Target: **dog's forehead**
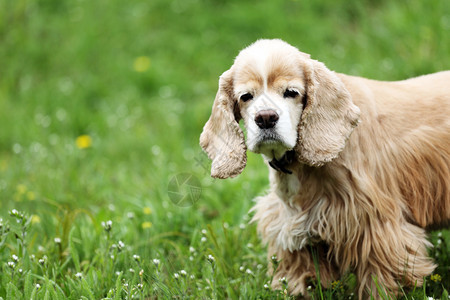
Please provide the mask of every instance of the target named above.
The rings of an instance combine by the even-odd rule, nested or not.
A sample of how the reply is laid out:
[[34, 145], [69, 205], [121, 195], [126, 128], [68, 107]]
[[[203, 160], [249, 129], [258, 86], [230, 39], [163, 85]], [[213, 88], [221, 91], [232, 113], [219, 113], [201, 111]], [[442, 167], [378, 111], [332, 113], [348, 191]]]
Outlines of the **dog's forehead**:
[[238, 60], [241, 58], [254, 57], [263, 59], [275, 54], [285, 54], [283, 55], [293, 54], [295, 55], [301, 53], [298, 49], [283, 41], [278, 39], [269, 40], [264, 38], [263, 40], [259, 40], [247, 47], [242, 50], [237, 57], [236, 60]]
[[236, 84], [265, 85], [272, 85], [277, 82], [283, 81], [287, 81], [303, 77], [301, 60], [303, 57], [302, 53], [292, 46], [280, 40], [261, 40], [242, 50], [236, 58], [233, 66], [235, 75], [234, 80]]

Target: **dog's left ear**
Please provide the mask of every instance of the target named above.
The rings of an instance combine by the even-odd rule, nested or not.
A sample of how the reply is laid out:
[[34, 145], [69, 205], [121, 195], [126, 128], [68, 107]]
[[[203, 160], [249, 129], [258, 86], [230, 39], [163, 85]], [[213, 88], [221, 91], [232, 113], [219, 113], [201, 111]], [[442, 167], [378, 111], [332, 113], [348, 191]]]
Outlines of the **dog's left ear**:
[[304, 65], [304, 70], [306, 85], [306, 104], [299, 123], [298, 134], [298, 141], [295, 149], [301, 161], [311, 166], [321, 166], [337, 157], [344, 148], [347, 139], [359, 121], [360, 110], [357, 106], [353, 104], [351, 96], [344, 84], [335, 73], [329, 70], [324, 64], [314, 60], [306, 59]]
[[239, 126], [240, 114], [235, 110], [236, 102], [233, 98], [233, 86], [232, 71], [228, 70], [222, 74], [219, 80], [219, 88], [213, 106], [210, 118], [205, 125], [202, 133], [200, 137], [200, 145], [212, 161], [211, 172], [212, 177], [224, 179], [230, 177], [234, 177], [240, 174], [243, 170], [247, 161], [245, 140], [243, 132]]

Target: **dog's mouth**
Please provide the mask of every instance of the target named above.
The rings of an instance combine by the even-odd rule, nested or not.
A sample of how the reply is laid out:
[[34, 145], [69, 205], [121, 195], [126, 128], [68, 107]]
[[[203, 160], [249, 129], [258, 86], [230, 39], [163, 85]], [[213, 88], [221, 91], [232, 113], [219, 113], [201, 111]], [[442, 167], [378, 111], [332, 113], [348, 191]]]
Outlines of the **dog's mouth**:
[[269, 160], [274, 159], [281, 159], [286, 152], [292, 149], [292, 147], [288, 146], [284, 140], [280, 135], [273, 131], [268, 131], [270, 132], [265, 132], [260, 135], [256, 144], [254, 148], [254, 152], [264, 154]]
[[287, 174], [293, 174], [289, 167], [295, 158], [295, 151], [291, 148], [287, 146], [283, 140], [277, 133], [270, 131], [267, 132], [265, 132], [261, 135], [257, 144], [257, 151], [265, 156], [269, 159], [269, 165], [274, 169], [279, 172]]
[[281, 143], [282, 141], [281, 137], [280, 136], [275, 130], [270, 129], [268, 130], [263, 130], [259, 135], [258, 141], [259, 140], [258, 144], [270, 144]]

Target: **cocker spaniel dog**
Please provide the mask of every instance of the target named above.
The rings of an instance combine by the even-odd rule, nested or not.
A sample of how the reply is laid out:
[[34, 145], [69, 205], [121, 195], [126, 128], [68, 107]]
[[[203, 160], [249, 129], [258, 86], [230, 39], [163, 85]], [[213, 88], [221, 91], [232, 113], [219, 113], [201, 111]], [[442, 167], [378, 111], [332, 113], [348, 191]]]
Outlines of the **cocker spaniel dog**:
[[[318, 269], [321, 281], [325, 287], [347, 272], [354, 272], [358, 281], [358, 294], [360, 298], [376, 293], [376, 284], [395, 294], [399, 285], [410, 286], [421, 285], [424, 278], [436, 268], [426, 252], [429, 245], [425, 229], [448, 226], [450, 222], [450, 71], [438, 73], [398, 82], [383, 82], [332, 72], [322, 63], [281, 40], [259, 40], [240, 52], [231, 68], [220, 77], [219, 86], [210, 117], [203, 129], [200, 139], [201, 146], [212, 161], [211, 176], [218, 178], [234, 177], [242, 172], [246, 164], [246, 149], [261, 154], [269, 166], [270, 194], [256, 198], [254, 221], [258, 221], [258, 231], [268, 245], [268, 256], [275, 254], [281, 261], [274, 275], [273, 288], [279, 288], [279, 279], [286, 276], [290, 293], [306, 295], [306, 280], [316, 278]], [[247, 138], [238, 123], [242, 118]]]

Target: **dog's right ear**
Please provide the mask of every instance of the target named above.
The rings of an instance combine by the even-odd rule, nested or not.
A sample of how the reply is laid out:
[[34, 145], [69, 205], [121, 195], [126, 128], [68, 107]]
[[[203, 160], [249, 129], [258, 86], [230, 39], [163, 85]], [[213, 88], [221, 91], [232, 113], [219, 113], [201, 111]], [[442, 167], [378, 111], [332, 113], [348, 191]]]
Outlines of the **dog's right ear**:
[[230, 177], [234, 177], [240, 174], [245, 167], [247, 158], [246, 153], [246, 147], [243, 133], [239, 125], [240, 115], [235, 110], [236, 103], [232, 96], [233, 92], [233, 86], [232, 71], [228, 70], [220, 76], [219, 83], [219, 88], [213, 106], [210, 118], [205, 125], [202, 133], [200, 137], [200, 145], [212, 161], [211, 172], [211, 177], [224, 179]]

